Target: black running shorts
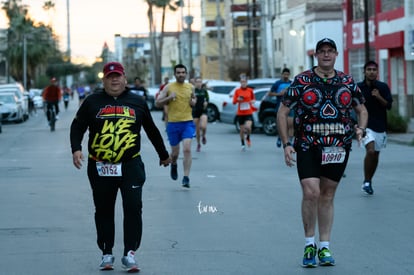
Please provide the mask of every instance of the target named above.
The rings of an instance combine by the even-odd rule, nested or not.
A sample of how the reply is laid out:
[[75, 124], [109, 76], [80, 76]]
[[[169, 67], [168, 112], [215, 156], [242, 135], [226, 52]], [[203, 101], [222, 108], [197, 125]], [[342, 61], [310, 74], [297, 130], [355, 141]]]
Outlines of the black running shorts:
[[343, 175], [346, 167], [349, 156], [349, 149], [346, 150], [346, 155], [345, 159], [343, 163], [327, 164], [323, 165], [321, 164], [322, 158], [322, 149], [317, 147], [311, 147], [309, 150], [305, 151], [296, 148], [296, 155], [297, 167], [298, 175], [300, 180], [307, 178], [316, 178], [325, 177], [334, 181], [339, 182]]

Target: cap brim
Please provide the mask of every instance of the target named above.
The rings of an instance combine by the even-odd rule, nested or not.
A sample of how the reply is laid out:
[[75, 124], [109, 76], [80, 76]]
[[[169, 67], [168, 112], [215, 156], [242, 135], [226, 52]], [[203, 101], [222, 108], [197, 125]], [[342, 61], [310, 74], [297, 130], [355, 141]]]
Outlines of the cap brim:
[[120, 75], [123, 75], [124, 74], [123, 71], [115, 70], [111, 70], [113, 71], [110, 71], [105, 74], [104, 73], [104, 77], [106, 77], [110, 74], [112, 73], [116, 73]]

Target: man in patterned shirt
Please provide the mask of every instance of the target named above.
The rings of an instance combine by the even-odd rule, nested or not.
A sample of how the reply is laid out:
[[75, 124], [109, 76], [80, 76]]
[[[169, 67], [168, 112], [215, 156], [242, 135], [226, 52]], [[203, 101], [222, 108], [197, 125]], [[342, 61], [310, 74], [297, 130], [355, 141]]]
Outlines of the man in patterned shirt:
[[[338, 54], [335, 42], [327, 37], [317, 42], [315, 55], [318, 65], [296, 76], [287, 91], [278, 112], [277, 122], [279, 133], [283, 143], [285, 162], [290, 167], [294, 165], [296, 154], [297, 169], [302, 189], [302, 218], [305, 236], [305, 250], [303, 260], [303, 267], [316, 267], [316, 254], [318, 254], [319, 264], [325, 266], [334, 265], [335, 263], [329, 248], [333, 220], [334, 198], [336, 189], [343, 174], [347, 163], [354, 133], [356, 133], [359, 142], [364, 135], [367, 122], [367, 111], [363, 104], [365, 100], [361, 92], [352, 77], [334, 69], [334, 65]], [[294, 123], [295, 135], [294, 145], [288, 142], [288, 134], [287, 117], [292, 108], [295, 113]], [[320, 248], [318, 251], [315, 241], [315, 228], [318, 220]], [[350, 115], [352, 107], [356, 112], [359, 118], [358, 125], [354, 125]]]

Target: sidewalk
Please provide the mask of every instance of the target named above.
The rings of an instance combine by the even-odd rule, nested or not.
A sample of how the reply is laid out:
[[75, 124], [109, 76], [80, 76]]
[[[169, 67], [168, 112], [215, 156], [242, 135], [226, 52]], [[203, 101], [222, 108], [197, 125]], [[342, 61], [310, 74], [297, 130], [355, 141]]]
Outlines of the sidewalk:
[[414, 146], [414, 119], [411, 119], [410, 123], [409, 124], [407, 133], [389, 133], [388, 136], [388, 141], [391, 142], [401, 144], [410, 145]]

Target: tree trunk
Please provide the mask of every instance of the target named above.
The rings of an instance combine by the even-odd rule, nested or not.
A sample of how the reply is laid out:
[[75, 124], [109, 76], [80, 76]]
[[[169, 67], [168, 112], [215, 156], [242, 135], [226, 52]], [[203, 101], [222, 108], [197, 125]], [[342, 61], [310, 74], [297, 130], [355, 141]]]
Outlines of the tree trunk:
[[154, 5], [148, 1], [148, 6], [149, 6], [148, 10], [149, 28], [150, 33], [149, 37], [151, 48], [151, 62], [152, 70], [151, 68], [152, 74], [152, 84], [157, 84], [161, 83], [161, 59], [160, 50], [157, 44], [156, 38], [157, 35], [156, 30], [156, 26], [154, 21], [153, 10]]

